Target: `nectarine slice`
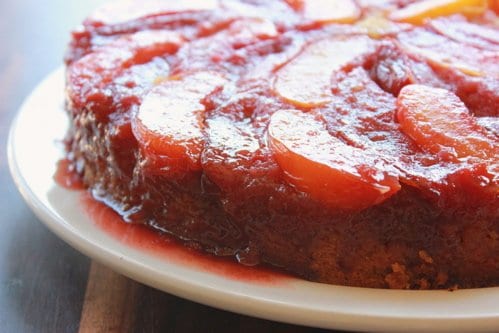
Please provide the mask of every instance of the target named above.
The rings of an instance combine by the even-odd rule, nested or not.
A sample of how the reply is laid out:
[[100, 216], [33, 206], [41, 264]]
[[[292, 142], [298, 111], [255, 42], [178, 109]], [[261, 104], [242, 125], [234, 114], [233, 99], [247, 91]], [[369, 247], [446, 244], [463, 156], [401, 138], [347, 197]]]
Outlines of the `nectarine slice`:
[[364, 36], [351, 36], [343, 39], [335, 38], [320, 40], [307, 46], [293, 59], [277, 71], [273, 89], [282, 99], [293, 104], [298, 107], [306, 108], [310, 108], [322, 105], [331, 100], [331, 83], [332, 73], [343, 69], [371, 51], [373, 48], [373, 42], [368, 38]]
[[403, 132], [414, 140], [421, 148], [439, 156], [444, 160], [450, 161], [472, 157], [491, 160], [499, 161], [499, 142], [497, 138], [477, 123], [476, 119], [471, 115], [462, 101], [451, 92], [444, 89], [435, 88], [422, 85], [407, 85], [401, 91], [397, 100], [397, 118]]
[[310, 196], [330, 207], [348, 210], [360, 210], [378, 204], [396, 193], [400, 188], [397, 176], [385, 170], [383, 166], [384, 162], [358, 148], [350, 146], [327, 132], [323, 124], [311, 114], [295, 110], [281, 110], [272, 115], [268, 130], [268, 139], [269, 145], [277, 162], [282, 169], [288, 181], [302, 191], [310, 194]]
[[203, 112], [205, 108], [201, 100], [216, 89], [221, 87], [226, 81], [222, 76], [211, 72], [198, 72], [187, 76], [171, 78], [163, 82], [152, 90], [144, 99], [136, 115], [132, 120], [133, 131], [142, 148], [155, 155], [164, 156], [170, 159], [184, 161], [189, 170], [197, 170], [201, 168], [200, 161], [200, 154], [204, 146], [203, 123]]
[[430, 31], [427, 29], [418, 28], [407, 32], [401, 33], [398, 37], [401, 43], [408, 52], [424, 58], [434, 69], [438, 71], [450, 69], [456, 69], [469, 76], [479, 77], [480, 76], [499, 77], [499, 53], [494, 50], [483, 49], [470, 45], [465, 45], [447, 37]]
[[461, 14], [470, 16], [477, 15], [486, 10], [487, 6], [487, 0], [425, 0], [423, 1], [415, 2], [392, 12], [388, 17], [392, 20], [414, 24], [422, 24], [426, 19], [455, 14]]

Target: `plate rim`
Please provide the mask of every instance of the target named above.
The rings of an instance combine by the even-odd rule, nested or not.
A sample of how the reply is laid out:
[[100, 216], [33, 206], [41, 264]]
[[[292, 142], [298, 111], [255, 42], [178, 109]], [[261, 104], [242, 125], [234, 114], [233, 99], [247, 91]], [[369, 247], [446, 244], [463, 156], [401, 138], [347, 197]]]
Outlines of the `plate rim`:
[[[158, 275], [165, 277], [158, 270], [122, 255], [105, 246], [82, 236], [74, 226], [63, 219], [52, 207], [48, 207], [33, 189], [22, 172], [16, 154], [16, 142], [23, 114], [29, 113], [31, 104], [44, 89], [50, 90], [51, 85], [58, 86], [64, 75], [64, 69], [60, 67], [45, 78], [24, 101], [10, 127], [7, 144], [7, 153], [9, 170], [21, 195], [38, 218], [54, 233], [70, 245], [87, 256], [137, 281], [186, 299], [225, 310], [266, 319], [296, 324], [335, 329], [360, 330], [382, 329], [387, 330], [413, 329], [417, 330], [428, 328], [439, 331], [453, 331], [457, 329], [473, 328], [474, 330], [491, 331], [499, 326], [499, 305], [496, 313], [481, 316], [461, 314], [457, 316], [451, 314], [430, 316], [421, 318], [403, 314], [368, 315], [364, 313], [334, 312], [311, 306], [304, 309], [294, 304], [287, 304], [279, 300], [251, 296], [247, 294], [216, 290], [213, 285], [204, 285], [200, 282], [186, 281], [177, 276], [169, 276], [169, 287], [165, 289], [165, 283], [161, 284], [157, 281]], [[343, 289], [368, 291], [373, 289], [339, 286], [329, 286], [301, 280], [301, 282], [312, 285], [316, 285], [320, 288]], [[393, 293], [408, 295], [415, 293], [449, 293], [445, 291], [394, 291], [377, 289], [376, 292]], [[462, 290], [456, 292], [474, 292], [486, 293], [490, 290], [499, 295], [499, 287]], [[221, 294], [225, 298], [221, 304], [219, 298]], [[283, 313], [283, 311], [292, 311], [293, 315]], [[309, 311], [316, 315], [307, 317]], [[60, 97], [61, 93], [55, 91], [55, 95]], [[145, 271], [150, 276], [144, 276]], [[305, 312], [300, 315], [299, 311]]]

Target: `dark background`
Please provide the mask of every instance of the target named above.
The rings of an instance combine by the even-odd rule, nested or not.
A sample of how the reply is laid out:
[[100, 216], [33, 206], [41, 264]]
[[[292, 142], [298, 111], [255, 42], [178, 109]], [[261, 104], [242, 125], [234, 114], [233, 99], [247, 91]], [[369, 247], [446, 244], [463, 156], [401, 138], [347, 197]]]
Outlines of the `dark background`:
[[42, 225], [24, 203], [9, 174], [6, 155], [6, 144], [9, 127], [23, 100], [38, 83], [49, 73], [60, 66], [71, 28], [75, 26], [96, 6], [103, 1], [26, 0], [12, 1], [0, 0], [0, 332], [201, 332], [320, 332], [321, 330], [282, 324], [238, 315], [189, 302], [134, 282], [92, 262], [57, 238]]

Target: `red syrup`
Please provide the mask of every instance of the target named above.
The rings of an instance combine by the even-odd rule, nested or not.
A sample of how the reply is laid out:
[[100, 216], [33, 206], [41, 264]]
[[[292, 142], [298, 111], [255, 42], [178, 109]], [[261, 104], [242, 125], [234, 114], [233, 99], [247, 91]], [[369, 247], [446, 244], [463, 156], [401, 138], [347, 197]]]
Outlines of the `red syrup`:
[[67, 189], [76, 190], [81, 190], [85, 188], [79, 176], [71, 163], [68, 159], [62, 159], [57, 162], [57, 167], [56, 172], [53, 177], [56, 183], [63, 187]]
[[261, 265], [257, 266], [245, 266], [236, 262], [232, 257], [219, 257], [193, 249], [183, 244], [172, 236], [153, 229], [144, 225], [126, 223], [122, 217], [109, 207], [93, 198], [89, 192], [85, 191], [82, 183], [78, 176], [71, 167], [69, 161], [63, 160], [58, 162], [58, 167], [54, 179], [62, 187], [73, 190], [80, 190], [80, 204], [92, 222], [106, 233], [127, 246], [155, 255], [171, 262], [189, 266], [207, 272], [216, 274], [234, 280], [269, 285], [281, 284], [292, 279], [290, 275], [275, 268]]

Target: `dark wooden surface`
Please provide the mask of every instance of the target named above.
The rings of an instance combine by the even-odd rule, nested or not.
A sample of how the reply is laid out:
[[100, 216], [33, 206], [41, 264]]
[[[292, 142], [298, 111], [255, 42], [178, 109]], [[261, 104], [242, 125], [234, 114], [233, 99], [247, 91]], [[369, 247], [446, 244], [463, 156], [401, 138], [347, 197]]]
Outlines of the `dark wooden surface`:
[[321, 330], [266, 321], [218, 310], [178, 298], [137, 283], [96, 264], [60, 240], [41, 224], [24, 203], [9, 174], [6, 156], [6, 142], [10, 124], [23, 100], [41, 79], [61, 64], [70, 29], [78, 24], [101, 0], [81, 0], [75, 1], [53, 0], [46, 1], [28, 0], [9, 1], [3, 0], [0, 4], [0, 332], [226, 332], [317, 332]]

